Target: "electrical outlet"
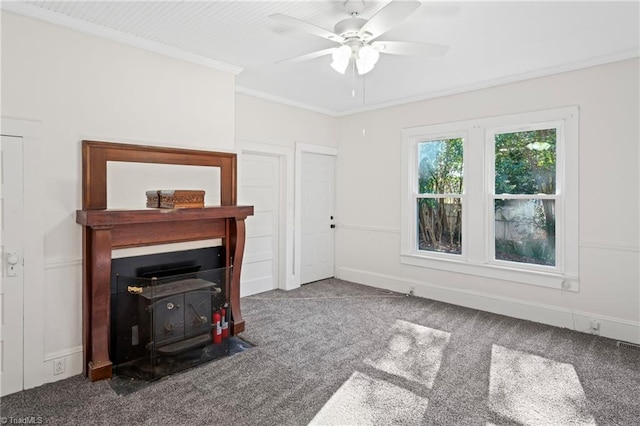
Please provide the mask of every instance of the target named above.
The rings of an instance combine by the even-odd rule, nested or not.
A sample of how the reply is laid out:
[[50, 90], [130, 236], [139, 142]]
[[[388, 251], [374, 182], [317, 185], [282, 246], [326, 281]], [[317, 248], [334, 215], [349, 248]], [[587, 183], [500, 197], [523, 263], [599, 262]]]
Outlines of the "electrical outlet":
[[65, 361], [64, 357], [59, 359], [55, 359], [53, 362], [53, 374], [55, 375], [59, 375], [65, 372]]
[[591, 324], [591, 329], [593, 333], [599, 333], [600, 329], [600, 323], [598, 320], [592, 319], [591, 318], [590, 326]]

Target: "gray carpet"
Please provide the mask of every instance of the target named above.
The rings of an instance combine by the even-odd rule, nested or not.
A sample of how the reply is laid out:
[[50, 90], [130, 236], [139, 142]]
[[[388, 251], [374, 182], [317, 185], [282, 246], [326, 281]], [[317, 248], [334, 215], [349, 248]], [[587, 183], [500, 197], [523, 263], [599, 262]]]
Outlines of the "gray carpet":
[[79, 376], [1, 398], [1, 417], [17, 419], [40, 415], [45, 424], [150, 424], [304, 425], [309, 424], [536, 425], [592, 424], [605, 425], [640, 425], [640, 349], [618, 348], [613, 340], [419, 298], [415, 298], [333, 279], [310, 284], [289, 293], [277, 290], [242, 299], [247, 330], [240, 336], [257, 346], [239, 354], [163, 379], [130, 395], [117, 395], [107, 382], [91, 383]]

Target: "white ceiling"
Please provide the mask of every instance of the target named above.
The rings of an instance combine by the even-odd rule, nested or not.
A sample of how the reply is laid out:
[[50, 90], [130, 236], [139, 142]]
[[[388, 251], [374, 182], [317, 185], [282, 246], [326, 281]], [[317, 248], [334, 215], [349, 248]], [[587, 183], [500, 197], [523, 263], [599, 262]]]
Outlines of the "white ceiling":
[[[329, 67], [330, 55], [299, 63], [275, 64], [280, 60], [336, 45], [331, 41], [290, 28], [269, 18], [273, 13], [284, 13], [329, 30], [340, 20], [348, 17], [341, 1], [54, 1], [2, 2], [2, 8], [195, 62], [237, 73], [236, 81], [239, 92], [261, 96], [336, 115], [392, 104], [449, 94], [638, 56], [640, 49], [640, 3], [636, 1], [622, 2], [551, 2], [479, 2], [423, 1], [421, 7], [403, 22], [378, 39], [427, 42], [449, 45], [450, 49], [443, 58], [425, 58], [382, 55], [374, 70], [365, 76], [340, 75]], [[385, 5], [387, 1], [365, 1], [365, 7], [360, 16], [368, 19]]]

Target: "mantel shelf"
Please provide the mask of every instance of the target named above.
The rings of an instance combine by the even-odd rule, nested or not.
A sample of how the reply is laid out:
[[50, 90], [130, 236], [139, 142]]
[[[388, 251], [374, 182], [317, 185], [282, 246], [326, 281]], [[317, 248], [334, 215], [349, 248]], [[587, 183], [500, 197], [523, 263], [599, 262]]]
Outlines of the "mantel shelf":
[[121, 210], [102, 209], [100, 210], [77, 210], [76, 215], [76, 222], [84, 226], [94, 227], [99, 226], [111, 226], [135, 224], [167, 222], [189, 221], [231, 218], [242, 219], [253, 214], [254, 206], [216, 206], [214, 207], [170, 209]]

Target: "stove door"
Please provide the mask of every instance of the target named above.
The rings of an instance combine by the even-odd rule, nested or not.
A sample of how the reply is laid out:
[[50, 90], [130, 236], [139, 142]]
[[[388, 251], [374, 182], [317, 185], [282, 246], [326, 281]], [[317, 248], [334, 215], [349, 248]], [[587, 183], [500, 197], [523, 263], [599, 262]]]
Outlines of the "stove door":
[[184, 339], [184, 323], [185, 315], [184, 294], [181, 293], [163, 298], [156, 301], [153, 306], [153, 324], [154, 335], [153, 340], [157, 347], [180, 340]]
[[189, 337], [211, 332], [211, 301], [212, 297], [210, 289], [205, 290], [201, 290], [189, 292], [184, 294], [185, 306], [185, 320], [184, 329], [185, 337]]

